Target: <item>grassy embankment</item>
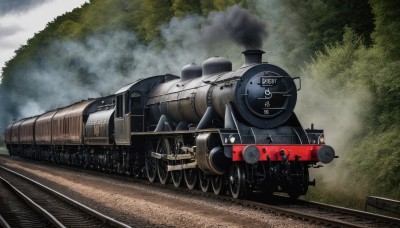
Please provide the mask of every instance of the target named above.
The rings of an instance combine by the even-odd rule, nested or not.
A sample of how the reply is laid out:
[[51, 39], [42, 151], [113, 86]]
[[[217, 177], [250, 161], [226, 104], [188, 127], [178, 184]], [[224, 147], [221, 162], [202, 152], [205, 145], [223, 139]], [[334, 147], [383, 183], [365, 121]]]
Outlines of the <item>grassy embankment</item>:
[[0, 147], [0, 154], [10, 155], [9, 154], [7, 150], [6, 147]]

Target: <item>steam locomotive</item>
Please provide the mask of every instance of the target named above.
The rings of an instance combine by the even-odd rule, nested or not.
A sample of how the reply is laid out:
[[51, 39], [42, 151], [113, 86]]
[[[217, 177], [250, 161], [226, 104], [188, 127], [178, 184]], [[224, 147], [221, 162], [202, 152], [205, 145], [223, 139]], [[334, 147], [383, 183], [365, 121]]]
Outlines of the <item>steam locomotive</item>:
[[304, 129], [293, 111], [297, 100], [296, 78], [292, 78], [282, 69], [277, 66], [262, 62], [262, 50], [248, 50], [243, 52], [246, 62], [238, 69], [232, 71], [232, 63], [221, 57], [213, 57], [203, 62], [202, 66], [191, 64], [183, 66], [180, 77], [172, 75], [159, 75], [138, 80], [119, 89], [114, 95], [86, 100], [36, 116], [22, 119], [9, 125], [5, 132], [6, 145], [11, 155], [40, 160], [132, 175], [147, 178], [150, 182], [159, 181], [163, 184], [173, 183], [177, 187], [185, 185], [190, 189], [198, 187], [203, 191], [212, 191], [216, 194], [230, 193], [235, 199], [256, 192], [267, 194], [275, 192], [284, 192], [294, 199], [306, 193], [309, 185], [315, 185], [315, 181], [309, 181], [309, 168], [320, 167], [319, 162], [329, 163], [336, 157], [333, 147], [325, 145], [324, 130]]

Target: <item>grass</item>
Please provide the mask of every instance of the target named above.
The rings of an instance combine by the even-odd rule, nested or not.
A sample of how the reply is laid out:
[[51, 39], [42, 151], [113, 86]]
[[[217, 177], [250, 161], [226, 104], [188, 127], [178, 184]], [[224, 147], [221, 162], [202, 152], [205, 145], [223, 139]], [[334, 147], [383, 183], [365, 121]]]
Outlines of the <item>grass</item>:
[[343, 194], [343, 192], [337, 191], [327, 191], [322, 189], [310, 188], [308, 193], [303, 197], [307, 200], [315, 201], [328, 204], [331, 204], [344, 207], [351, 208], [359, 210], [363, 210], [365, 209], [366, 201], [366, 197], [360, 197], [359, 195], [352, 193], [354, 194]]
[[6, 147], [0, 147], [0, 154], [10, 155], [9, 154], [7, 150]]

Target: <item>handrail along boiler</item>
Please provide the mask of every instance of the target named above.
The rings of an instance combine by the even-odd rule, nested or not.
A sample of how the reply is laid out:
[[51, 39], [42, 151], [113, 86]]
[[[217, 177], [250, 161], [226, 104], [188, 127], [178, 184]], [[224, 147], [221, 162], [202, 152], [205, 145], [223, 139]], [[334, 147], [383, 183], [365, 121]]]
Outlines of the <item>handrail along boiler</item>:
[[141, 79], [125, 86], [110, 96], [80, 102], [30, 118], [23, 119], [9, 125], [5, 133], [6, 144], [11, 154], [25, 157], [132, 174], [136, 176], [145, 176], [152, 182], [158, 180], [165, 185], [171, 181], [177, 187], [184, 185], [193, 190], [197, 185], [204, 191], [213, 190], [215, 194], [224, 194], [228, 188], [233, 197], [237, 198], [255, 191], [260, 191], [269, 194], [278, 191], [285, 192], [294, 198], [307, 193], [308, 185], [315, 185], [309, 179], [309, 167], [320, 167], [317, 162], [329, 163], [336, 157], [333, 148], [325, 144], [323, 130], [304, 129], [293, 111], [297, 100], [297, 88], [293, 78], [277, 66], [262, 62], [262, 50], [248, 50], [244, 52], [245, 63], [236, 70], [232, 70], [232, 63], [221, 57], [213, 57], [203, 62], [202, 66], [190, 64], [183, 67], [180, 77], [172, 75], [162, 75]]

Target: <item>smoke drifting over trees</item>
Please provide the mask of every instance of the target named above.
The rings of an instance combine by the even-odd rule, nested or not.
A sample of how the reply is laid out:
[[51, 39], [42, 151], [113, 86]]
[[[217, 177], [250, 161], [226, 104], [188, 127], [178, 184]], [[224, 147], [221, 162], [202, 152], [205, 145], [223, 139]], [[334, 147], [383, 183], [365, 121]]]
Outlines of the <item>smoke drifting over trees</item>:
[[[90, 35], [79, 41], [73, 40], [54, 40], [39, 51], [44, 53], [26, 61], [26, 66], [22, 69], [15, 70], [12, 77], [6, 79], [5, 84], [17, 85], [19, 81], [28, 82], [23, 94], [18, 89], [19, 85], [8, 92], [10, 105], [14, 104], [17, 109], [13, 115], [19, 118], [39, 114], [51, 109], [67, 105], [78, 100], [110, 94], [123, 85], [143, 77], [160, 74], [171, 73], [179, 75], [181, 67], [187, 63], [194, 62], [200, 63], [206, 58], [211, 46], [225, 42], [231, 36], [232, 42], [241, 45], [237, 50], [243, 49], [242, 45], [248, 48], [260, 48], [265, 34], [265, 24], [238, 6], [233, 6], [222, 12], [213, 12], [207, 17], [195, 15], [189, 15], [182, 18], [174, 18], [160, 28], [161, 39], [167, 43], [161, 50], [158, 40], [145, 44], [139, 40], [133, 32], [121, 30], [112, 30]], [[10, 121], [9, 114], [3, 118], [3, 123]], [[232, 25], [228, 22], [236, 18]]]

